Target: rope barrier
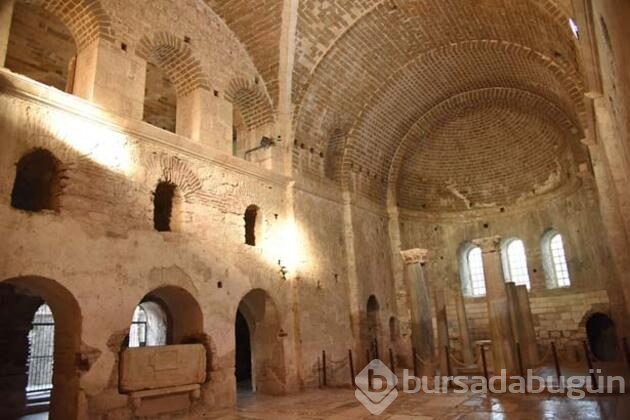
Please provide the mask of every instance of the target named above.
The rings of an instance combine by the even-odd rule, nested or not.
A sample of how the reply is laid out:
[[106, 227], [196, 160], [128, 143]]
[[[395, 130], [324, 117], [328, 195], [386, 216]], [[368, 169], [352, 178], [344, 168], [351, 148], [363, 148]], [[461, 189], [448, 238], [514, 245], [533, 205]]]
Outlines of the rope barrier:
[[541, 359], [537, 361], [533, 361], [531, 362], [532, 368], [539, 368], [545, 366], [547, 362], [547, 358], [548, 359], [550, 355], [551, 357], [552, 349], [550, 345], [547, 349], [547, 351]]
[[470, 363], [467, 363], [458, 359], [452, 354], [450, 354], [450, 357], [452, 361], [453, 361], [458, 365], [462, 367], [468, 367], [479, 366], [479, 364], [481, 360], [481, 354], [479, 353], [474, 361]]
[[348, 360], [346, 359], [344, 359], [336, 361], [331, 359], [327, 359], [327, 363], [333, 365], [344, 365], [348, 363]]

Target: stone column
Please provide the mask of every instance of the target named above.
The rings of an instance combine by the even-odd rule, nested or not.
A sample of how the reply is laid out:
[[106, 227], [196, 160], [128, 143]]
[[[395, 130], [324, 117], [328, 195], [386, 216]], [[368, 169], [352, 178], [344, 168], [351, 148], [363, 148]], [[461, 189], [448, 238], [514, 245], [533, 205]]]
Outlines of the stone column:
[[512, 282], [505, 283], [505, 285], [508, 302], [511, 323], [514, 341], [514, 343], [521, 343], [519, 324], [519, 320], [518, 318], [519, 314], [517, 297], [516, 292], [516, 284]]
[[519, 332], [521, 341], [521, 350], [526, 368], [531, 366], [539, 360], [538, 346], [534, 323], [533, 316], [531, 309], [529, 297], [529, 292], [526, 286], [516, 286], [516, 298], [518, 306]]
[[[519, 343], [524, 368], [531, 366], [534, 362], [538, 360], [538, 351], [534, 326], [529, 300], [529, 293], [526, 286], [518, 286], [513, 283], [507, 283], [506, 286], [510, 308], [510, 314], [515, 343]], [[515, 359], [515, 363], [518, 363], [518, 359]]]
[[441, 375], [445, 376], [448, 375], [448, 361], [446, 347], [450, 347], [448, 326], [447, 309], [447, 300], [446, 289], [443, 288], [435, 291], [436, 318], [438, 343], [439, 366], [440, 366]]
[[11, 25], [12, 21], [14, 5], [14, 0], [0, 0], [0, 67], [4, 67], [5, 65], [9, 39]]
[[491, 334], [493, 355], [493, 366], [495, 374], [499, 375], [502, 369], [506, 369], [508, 375], [515, 373], [515, 361], [514, 342], [507, 291], [503, 277], [500, 247], [500, 237], [489, 237], [473, 241], [482, 249], [487, 299], [489, 326]]
[[462, 352], [463, 360], [465, 363], [470, 364], [474, 363], [474, 356], [472, 350], [472, 342], [469, 329], [466, 312], [464, 296], [461, 287], [456, 291], [456, 305], [457, 319]]
[[[425, 362], [432, 364], [434, 357], [434, 351], [431, 301], [427, 282], [425, 277], [424, 266], [427, 260], [428, 251], [424, 249], [413, 249], [401, 252], [405, 267], [404, 273], [405, 281], [409, 290], [409, 298], [411, 313], [412, 342], [417, 352], [417, 355]], [[421, 368], [421, 374], [432, 374], [432, 366], [425, 364], [420, 364]]]

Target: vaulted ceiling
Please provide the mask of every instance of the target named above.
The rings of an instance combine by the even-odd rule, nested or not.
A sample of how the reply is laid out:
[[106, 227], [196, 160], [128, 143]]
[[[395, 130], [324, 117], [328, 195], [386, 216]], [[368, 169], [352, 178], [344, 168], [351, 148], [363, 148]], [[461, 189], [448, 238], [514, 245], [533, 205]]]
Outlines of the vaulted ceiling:
[[[510, 203], [556, 189], [572, 176], [576, 164], [575, 145], [583, 135], [584, 83], [576, 39], [569, 26], [570, 0], [299, 0], [298, 7], [295, 60], [293, 78], [294, 128], [297, 142], [324, 154], [327, 175], [345, 188], [380, 202], [392, 197], [402, 206], [417, 209], [456, 210]], [[278, 100], [277, 69], [282, 8], [282, 1], [207, 0], [242, 40], [262, 73], [271, 96]]]

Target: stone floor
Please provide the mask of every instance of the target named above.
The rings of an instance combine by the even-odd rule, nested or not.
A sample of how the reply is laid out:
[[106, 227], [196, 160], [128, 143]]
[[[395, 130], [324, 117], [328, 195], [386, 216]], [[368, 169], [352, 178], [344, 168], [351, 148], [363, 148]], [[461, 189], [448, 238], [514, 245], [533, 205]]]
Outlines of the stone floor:
[[[378, 417], [386, 420], [436, 419], [509, 420], [564, 419], [630, 419], [630, 395], [611, 395], [592, 397], [574, 401], [567, 398], [547, 395], [467, 395], [445, 394], [436, 395], [400, 393], [396, 401]], [[298, 419], [314, 420], [325, 419], [335, 420], [376, 418], [355, 398], [353, 391], [344, 389], [315, 391], [284, 397], [270, 397], [249, 395], [240, 399], [238, 407], [234, 409], [200, 414], [194, 417], [214, 420], [259, 419], [287, 420]]]
[[[630, 418], [630, 395], [614, 395], [592, 396], [579, 400], [573, 400], [563, 397], [539, 394], [535, 395], [437, 394], [406, 394], [401, 392], [395, 402], [379, 416], [373, 416], [355, 397], [353, 391], [346, 389], [331, 389], [307, 392], [283, 397], [258, 396], [252, 393], [242, 393], [239, 398], [238, 406], [233, 409], [194, 414], [190, 419], [227, 420], [295, 420], [299, 419], [312, 420], [337, 420], [379, 418], [386, 420], [454, 420], [540, 420], [621, 420]], [[23, 417], [21, 420], [44, 420], [48, 418], [46, 413]]]

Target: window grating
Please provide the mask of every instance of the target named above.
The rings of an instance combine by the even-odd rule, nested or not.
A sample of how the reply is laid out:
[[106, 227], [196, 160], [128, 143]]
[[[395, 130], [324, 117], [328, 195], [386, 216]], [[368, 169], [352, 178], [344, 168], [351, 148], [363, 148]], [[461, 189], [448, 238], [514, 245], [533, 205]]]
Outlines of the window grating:
[[486, 296], [485, 278], [483, 264], [482, 251], [478, 246], [469, 251], [468, 256], [468, 261], [470, 277], [470, 281], [472, 296]]
[[560, 234], [555, 234], [550, 241], [550, 248], [554, 271], [557, 284], [558, 287], [567, 287], [571, 284], [562, 237]]
[[54, 348], [54, 321], [52, 313], [48, 305], [44, 304], [39, 307], [34, 316], [32, 326], [29, 335], [30, 348], [28, 362], [28, 370], [27, 397], [29, 400], [45, 398], [49, 400], [52, 388]]

